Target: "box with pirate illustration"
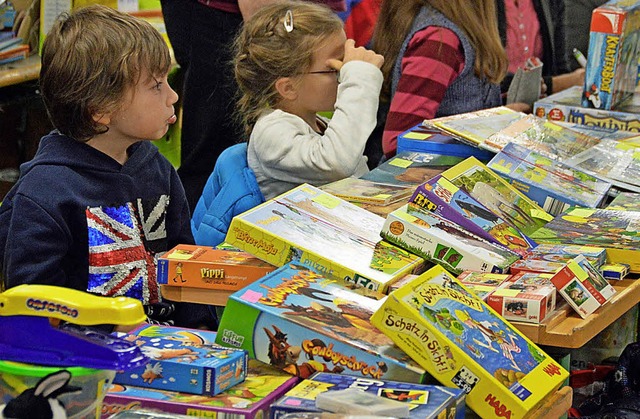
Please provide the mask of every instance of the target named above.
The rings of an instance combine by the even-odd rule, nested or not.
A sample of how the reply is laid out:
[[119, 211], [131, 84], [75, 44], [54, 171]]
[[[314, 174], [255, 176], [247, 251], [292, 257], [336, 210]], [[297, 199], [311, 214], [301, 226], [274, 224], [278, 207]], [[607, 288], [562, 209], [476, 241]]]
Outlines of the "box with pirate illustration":
[[392, 293], [374, 314], [371, 321], [444, 386], [464, 389], [467, 405], [482, 417], [521, 418], [542, 404], [547, 397], [559, 387], [568, 376], [568, 372], [480, 299], [472, 294], [441, 266], [435, 266], [407, 285]]
[[219, 249], [207, 246], [180, 244], [165, 253], [158, 260], [158, 283], [175, 286], [224, 290], [237, 290], [276, 269], [276, 267], [255, 257], [248, 253], [240, 251]]
[[358, 294], [342, 286], [340, 281], [328, 278], [301, 265], [289, 263], [231, 295], [219, 324], [216, 341], [220, 345], [247, 350], [250, 356], [302, 378], [306, 378], [318, 371], [338, 373], [373, 379], [386, 379], [419, 383], [425, 379], [425, 371], [413, 361], [386, 336], [370, 323], [370, 316], [380, 306], [381, 301]]

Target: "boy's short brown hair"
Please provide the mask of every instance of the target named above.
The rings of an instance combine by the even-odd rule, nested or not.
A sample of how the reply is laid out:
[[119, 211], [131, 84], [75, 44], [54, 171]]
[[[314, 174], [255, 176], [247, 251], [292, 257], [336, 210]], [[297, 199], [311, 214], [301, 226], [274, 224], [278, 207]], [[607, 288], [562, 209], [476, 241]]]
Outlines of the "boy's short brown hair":
[[147, 22], [104, 6], [91, 5], [61, 16], [54, 24], [45, 39], [41, 56], [40, 88], [48, 114], [54, 126], [62, 133], [80, 141], [85, 141], [105, 131], [106, 127], [94, 121], [94, 115], [117, 110], [126, 96], [127, 91], [138, 83], [140, 77], [163, 76], [170, 70], [171, 60], [168, 48], [160, 33]]

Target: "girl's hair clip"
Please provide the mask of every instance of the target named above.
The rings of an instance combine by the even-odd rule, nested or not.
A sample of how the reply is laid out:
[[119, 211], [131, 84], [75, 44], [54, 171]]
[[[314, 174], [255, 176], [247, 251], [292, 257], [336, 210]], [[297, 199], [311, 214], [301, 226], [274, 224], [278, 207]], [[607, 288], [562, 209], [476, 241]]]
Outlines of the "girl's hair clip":
[[286, 14], [285, 15], [283, 24], [286, 31], [288, 33], [292, 32], [294, 28], [293, 19], [293, 14], [291, 10], [287, 10]]

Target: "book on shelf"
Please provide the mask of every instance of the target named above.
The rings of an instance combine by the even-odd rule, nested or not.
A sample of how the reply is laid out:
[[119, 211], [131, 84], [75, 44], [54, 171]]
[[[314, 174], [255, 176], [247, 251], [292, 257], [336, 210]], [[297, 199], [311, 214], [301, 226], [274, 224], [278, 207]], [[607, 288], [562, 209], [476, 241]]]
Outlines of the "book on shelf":
[[18, 44], [7, 48], [0, 51], [0, 65], [2, 65], [21, 60], [25, 59], [29, 56], [30, 49], [29, 45], [23, 44]]
[[630, 263], [630, 270], [634, 273], [640, 273], [640, 211], [619, 211], [615, 210], [572, 207], [555, 218], [545, 226], [533, 233], [531, 237], [539, 243], [562, 244], [575, 244], [601, 247], [606, 249], [608, 263]]
[[464, 160], [464, 158], [431, 153], [406, 151], [397, 154], [384, 162], [361, 177], [363, 179], [375, 182], [404, 186], [414, 187], [428, 180], [434, 176]]
[[498, 215], [512, 226], [535, 241], [531, 234], [554, 218], [537, 204], [492, 170], [476, 159], [471, 157], [442, 173], [442, 176], [459, 188], [464, 190], [472, 197], [494, 213]]
[[476, 413], [482, 417], [522, 418], [544, 402], [546, 398], [562, 385], [569, 373], [518, 330], [477, 297], [465, 289], [463, 285], [440, 266], [435, 266], [389, 296], [374, 314], [371, 321], [432, 376], [445, 386], [463, 389], [466, 393], [466, 403]]
[[552, 215], [556, 215], [571, 206], [597, 207], [601, 205], [611, 187], [610, 183], [583, 172], [568, 165], [549, 158], [541, 154], [514, 143], [509, 143], [486, 165], [491, 169], [502, 176], [514, 186]]
[[351, 177], [349, 177], [320, 186], [319, 189], [350, 202], [355, 203], [369, 203], [379, 205], [385, 205], [407, 199], [412, 194], [412, 188], [407, 186], [401, 186], [376, 182], [369, 180]]
[[302, 264], [336, 279], [386, 293], [389, 285], [399, 278], [419, 267], [424, 262], [421, 258], [382, 240], [380, 236], [384, 218], [308, 184], [304, 184], [233, 218], [226, 237], [226, 242], [278, 267], [291, 262]]

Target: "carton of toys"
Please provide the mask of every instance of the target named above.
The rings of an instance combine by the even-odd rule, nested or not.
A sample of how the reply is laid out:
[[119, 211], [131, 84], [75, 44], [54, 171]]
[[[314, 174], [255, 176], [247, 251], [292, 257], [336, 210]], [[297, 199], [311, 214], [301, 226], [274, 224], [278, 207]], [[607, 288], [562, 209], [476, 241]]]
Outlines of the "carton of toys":
[[614, 295], [616, 291], [601, 274], [598, 270], [589, 263], [584, 256], [579, 255], [568, 263], [559, 271], [552, 276], [551, 280], [557, 289], [559, 293], [582, 318], [585, 318], [596, 310]]
[[585, 83], [582, 100], [582, 106], [600, 109], [616, 109], [623, 101], [631, 96], [635, 89], [638, 76], [638, 60], [640, 56], [640, 44], [638, 40], [640, 28], [640, 3], [626, 0], [611, 0], [593, 10], [590, 29], [589, 50], [585, 76]]
[[498, 274], [485, 272], [469, 271], [468, 270], [462, 272], [457, 278], [467, 289], [480, 298], [485, 301], [488, 296], [500, 286], [505, 281], [512, 276], [508, 274]]
[[370, 379], [366, 378], [319, 372], [301, 382], [274, 403], [271, 408], [273, 419], [277, 419], [287, 414], [306, 412], [322, 412], [316, 405], [316, 398], [321, 394], [329, 396], [331, 392], [339, 392], [348, 389], [357, 389], [388, 400], [400, 401], [409, 405], [410, 412], [408, 418], [450, 418], [462, 419], [465, 415], [465, 398], [463, 390], [448, 388], [443, 386]]
[[522, 272], [512, 276], [498, 287], [485, 301], [491, 307], [498, 313], [507, 320], [539, 324], [556, 308], [556, 290], [550, 280], [553, 274], [529, 273]]
[[561, 385], [568, 376], [568, 372], [480, 299], [468, 292], [458, 281], [440, 266], [435, 266], [410, 283], [391, 294], [374, 314], [371, 321], [444, 386], [463, 389], [467, 394], [466, 403], [482, 417], [522, 418], [543, 403], [545, 399]]
[[240, 289], [259, 278], [276, 269], [277, 268], [245, 252], [238, 251], [217, 249], [207, 246], [180, 244], [167, 252], [158, 259], [158, 283], [179, 287], [203, 288], [220, 290], [233, 291]]
[[102, 419], [106, 419], [113, 414], [126, 410], [150, 410], [189, 416], [206, 417], [228, 417], [250, 419], [268, 418], [270, 405], [298, 382], [296, 378], [282, 371], [256, 360], [249, 360], [248, 369], [245, 381], [234, 386], [215, 396], [206, 396], [114, 384], [110, 386], [106, 394], [102, 409]]
[[113, 383], [117, 384], [211, 396], [215, 395], [245, 380], [248, 358], [246, 352], [202, 343], [202, 341], [189, 341], [181, 339], [167, 339], [157, 336], [145, 336], [145, 333], [127, 335], [121, 334], [123, 338], [136, 343], [149, 358], [149, 362], [144, 365], [122, 372], [117, 373]]
[[216, 341], [220, 345], [248, 350], [249, 356], [274, 366], [301, 378], [307, 378], [316, 372], [334, 372], [370, 379], [397, 380], [418, 383], [422, 382], [426, 372], [414, 362], [385, 335], [370, 323], [370, 317], [380, 305], [381, 301], [358, 294], [340, 285], [336, 281], [302, 266], [289, 263], [237, 292], [230, 297], [219, 324]]

